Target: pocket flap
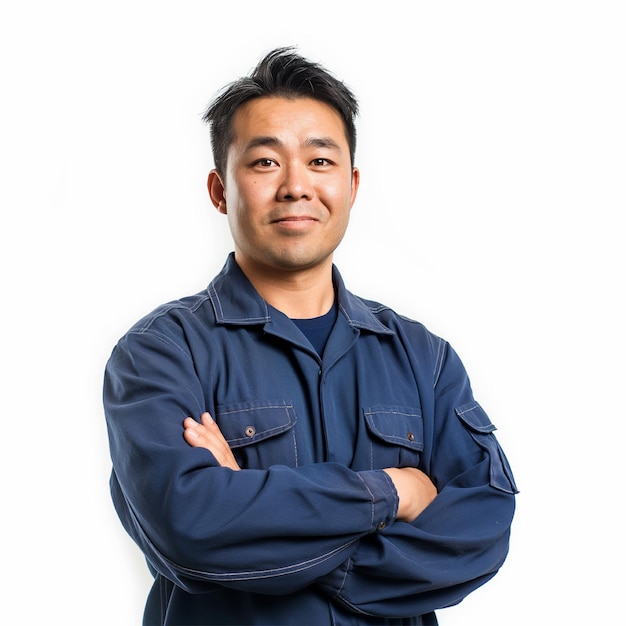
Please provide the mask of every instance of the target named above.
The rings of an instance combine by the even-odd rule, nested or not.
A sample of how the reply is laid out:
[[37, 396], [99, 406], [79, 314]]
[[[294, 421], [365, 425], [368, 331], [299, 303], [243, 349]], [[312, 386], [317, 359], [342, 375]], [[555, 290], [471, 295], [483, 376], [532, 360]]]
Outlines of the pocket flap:
[[216, 418], [221, 431], [231, 448], [235, 448], [248, 445], [280, 434], [292, 428], [296, 421], [296, 416], [293, 405], [283, 402], [268, 402], [263, 404], [255, 403], [242, 403], [228, 406], [224, 405], [217, 407]]
[[482, 407], [477, 402], [474, 402], [461, 406], [455, 409], [458, 417], [465, 423], [465, 425], [475, 432], [480, 433], [489, 433], [495, 431], [496, 427], [492, 424], [490, 419]]
[[510, 465], [498, 441], [493, 433], [496, 429], [482, 407], [475, 401], [455, 409], [457, 416], [467, 428], [474, 441], [489, 455], [490, 469], [490, 483], [493, 487], [508, 493], [514, 494], [518, 491]]
[[402, 407], [372, 407], [364, 410], [364, 415], [369, 431], [379, 439], [391, 444], [403, 446], [412, 450], [422, 452], [424, 447], [423, 434], [423, 422], [421, 414], [417, 409]]

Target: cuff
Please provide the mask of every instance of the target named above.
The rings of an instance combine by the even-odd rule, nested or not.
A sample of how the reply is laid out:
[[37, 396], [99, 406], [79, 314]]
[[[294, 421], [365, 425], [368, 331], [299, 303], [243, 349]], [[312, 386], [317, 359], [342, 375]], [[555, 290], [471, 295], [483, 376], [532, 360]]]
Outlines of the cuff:
[[379, 532], [395, 521], [397, 515], [399, 500], [396, 489], [390, 477], [382, 470], [366, 471], [358, 472], [359, 477], [363, 481], [371, 496], [372, 515], [371, 520], [371, 532]]

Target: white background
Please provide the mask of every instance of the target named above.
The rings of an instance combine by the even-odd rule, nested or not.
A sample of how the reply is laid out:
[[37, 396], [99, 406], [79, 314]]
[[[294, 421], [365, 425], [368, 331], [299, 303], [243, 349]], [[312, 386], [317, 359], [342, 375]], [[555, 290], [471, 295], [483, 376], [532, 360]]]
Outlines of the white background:
[[5, 2], [0, 10], [1, 94], [0, 98], [2, 323], [1, 376], [3, 533], [2, 538], [3, 611], [12, 624], [139, 624], [150, 581], [141, 556], [116, 519], [108, 493], [109, 454], [100, 397], [103, 366], [115, 341], [138, 318], [160, 303], [204, 288], [232, 249], [225, 221], [211, 206], [204, 188], [211, 161], [207, 129], [199, 122], [202, 110], [220, 86], [248, 72], [266, 50], [291, 44], [347, 81], [361, 100], [357, 160], [363, 179], [350, 230], [335, 258], [351, 290], [420, 320], [455, 346], [470, 372], [476, 396], [491, 415], [521, 487], [509, 558], [496, 578], [456, 607], [438, 612], [441, 625], [616, 624], [621, 613], [624, 563], [622, 439], [624, 417], [624, 237], [626, 142], [626, 23], [620, 2], [588, 1], [318, 2], [107, 1]]

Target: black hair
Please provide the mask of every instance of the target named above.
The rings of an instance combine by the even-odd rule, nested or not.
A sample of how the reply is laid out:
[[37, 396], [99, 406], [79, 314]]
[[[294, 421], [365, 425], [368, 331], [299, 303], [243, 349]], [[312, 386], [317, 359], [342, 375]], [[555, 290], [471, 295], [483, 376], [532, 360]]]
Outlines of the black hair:
[[356, 146], [356, 132], [355, 119], [358, 113], [358, 103], [353, 93], [346, 85], [318, 63], [312, 62], [295, 53], [293, 47], [281, 47], [273, 50], [266, 54], [248, 76], [243, 77], [225, 86], [208, 106], [202, 118], [210, 127], [211, 142], [215, 168], [220, 175], [224, 175], [228, 149], [233, 139], [233, 117], [238, 108], [250, 99], [272, 96], [291, 98], [312, 98], [323, 102], [334, 108], [340, 115], [344, 123], [352, 165], [354, 165]]

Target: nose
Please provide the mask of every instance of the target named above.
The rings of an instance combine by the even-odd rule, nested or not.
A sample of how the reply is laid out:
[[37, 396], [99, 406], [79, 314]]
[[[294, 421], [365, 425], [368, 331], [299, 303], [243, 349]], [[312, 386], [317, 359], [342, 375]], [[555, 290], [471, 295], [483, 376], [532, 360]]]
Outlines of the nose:
[[302, 199], [311, 199], [313, 195], [313, 188], [310, 173], [304, 164], [296, 163], [283, 164], [282, 176], [277, 193], [278, 199], [282, 201], [296, 201]]

